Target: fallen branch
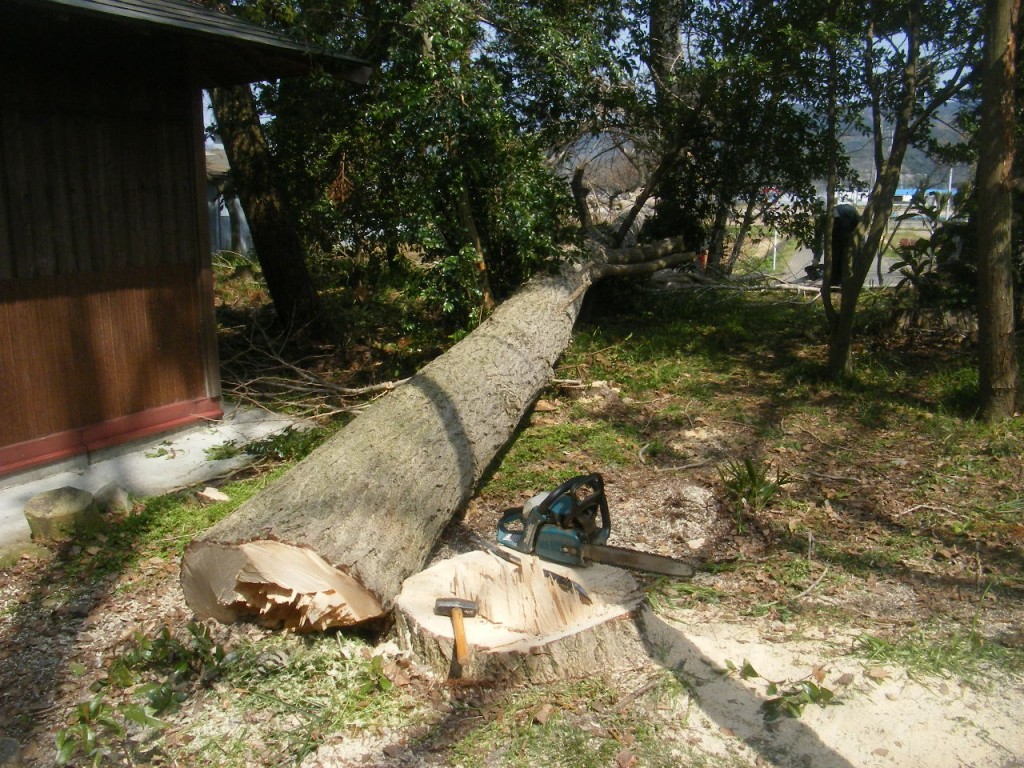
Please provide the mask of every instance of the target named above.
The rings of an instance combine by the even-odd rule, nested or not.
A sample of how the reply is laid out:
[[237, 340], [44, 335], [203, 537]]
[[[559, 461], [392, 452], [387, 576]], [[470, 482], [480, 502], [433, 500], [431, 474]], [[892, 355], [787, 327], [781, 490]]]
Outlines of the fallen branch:
[[359, 413], [368, 406], [367, 397], [388, 393], [408, 379], [391, 381], [356, 387], [342, 386], [311, 370], [309, 366], [331, 358], [330, 354], [314, 354], [291, 360], [286, 358], [283, 350], [290, 342], [290, 336], [274, 338], [260, 324], [254, 324], [246, 333], [228, 337], [225, 345], [231, 347], [233, 338], [244, 339], [244, 345], [235, 348], [232, 354], [225, 356], [222, 365], [224, 394], [234, 401], [276, 411], [285, 410], [300, 417], [322, 420], [344, 413]]
[[942, 512], [954, 517], [959, 517], [953, 511], [947, 507], [938, 506], [929, 504], [919, 504], [910, 507], [902, 511], [895, 514], [894, 517], [901, 517], [912, 513], [922, 509], [939, 512]]
[[864, 483], [862, 479], [844, 476], [839, 476], [815, 472], [811, 472], [810, 475], [814, 477], [839, 482], [844, 482], [857, 484], [859, 485]]
[[806, 589], [795, 597], [794, 600], [800, 600], [808, 595], [822, 582], [829, 572], [829, 566], [826, 566], [824, 570], [820, 576]]
[[668, 467], [656, 467], [655, 471], [661, 472], [674, 471], [684, 471], [704, 467], [714, 462], [714, 459], [709, 458], [702, 461], [687, 464]]
[[652, 270], [656, 271], [692, 262], [695, 256], [691, 251], [684, 253], [674, 253], [646, 262], [620, 264], [605, 264], [595, 269], [596, 279], [608, 277], [623, 277], [649, 274]]

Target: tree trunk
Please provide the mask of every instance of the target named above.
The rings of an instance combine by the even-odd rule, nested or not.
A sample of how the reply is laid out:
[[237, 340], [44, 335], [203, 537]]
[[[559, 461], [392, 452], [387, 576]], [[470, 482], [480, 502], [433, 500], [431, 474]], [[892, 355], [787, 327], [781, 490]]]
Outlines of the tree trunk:
[[678, 95], [674, 74], [675, 70], [683, 63], [683, 51], [680, 33], [680, 23], [685, 14], [678, 0], [651, 0], [649, 14], [649, 67], [652, 75], [655, 94], [655, 99], [659, 120], [669, 120], [677, 107], [676, 100]]
[[650, 175], [634, 203], [620, 224], [613, 238], [613, 244], [617, 247], [621, 247], [629, 234], [637, 218], [647, 202], [659, 191], [661, 185], [682, 153], [681, 145], [676, 144], [661, 159], [658, 165]]
[[199, 614], [228, 622], [249, 615], [305, 632], [367, 621], [387, 612], [404, 579], [421, 569], [444, 527], [471, 496], [485, 470], [508, 441], [553, 371], [554, 363], [568, 345], [582, 298], [591, 281], [617, 269], [638, 269], [642, 260], [654, 258], [654, 267], [694, 258], [679, 252], [681, 239], [650, 247], [598, 254], [590, 265], [534, 279], [497, 309], [478, 329], [377, 403], [271, 485], [190, 545], [183, 559], [182, 584], [188, 604]]
[[274, 178], [273, 160], [264, 137], [254, 99], [249, 85], [212, 89], [210, 96], [218, 127], [230, 165], [233, 183], [247, 219], [254, 247], [279, 320], [286, 328], [308, 327], [315, 332], [320, 330], [320, 310], [319, 301], [306, 266], [304, 250], [294, 221]]
[[839, 381], [849, 377], [852, 373], [852, 348], [854, 324], [857, 304], [867, 276], [879, 250], [892, 209], [892, 199], [898, 185], [900, 169], [909, 141], [906, 137], [900, 140], [898, 131], [892, 152], [870, 196], [868, 205], [856, 231], [853, 244], [841, 267], [842, 271], [841, 300], [837, 318], [830, 337], [828, 368], [831, 379]]
[[1012, 175], [1014, 151], [1015, 28], [1019, 10], [1019, 0], [989, 0], [986, 4], [986, 27], [980, 132], [980, 148], [977, 173], [979, 250], [978, 259], [979, 382], [982, 416], [990, 422], [1012, 416], [1016, 406], [1017, 366], [1014, 333], [1012, 262]]
[[719, 198], [716, 208], [714, 220], [711, 229], [707, 266], [717, 271], [721, 271], [725, 246], [726, 232], [729, 216], [731, 212], [729, 203], [723, 198]]
[[231, 250], [235, 253], [242, 254], [244, 249], [242, 242], [242, 227], [241, 216], [239, 208], [239, 203], [236, 197], [232, 196], [226, 200], [226, 205], [229, 217]]
[[468, 188], [464, 184], [460, 190], [457, 203], [458, 215], [466, 236], [474, 250], [475, 258], [474, 267], [476, 272], [477, 284], [481, 299], [480, 314], [481, 320], [493, 309], [496, 303], [490, 286], [489, 273], [482, 242], [472, 211]]
[[738, 230], [730, 251], [729, 259], [723, 262], [723, 271], [727, 274], [731, 274], [742, 253], [747, 238], [754, 222], [757, 203], [756, 195], [752, 193], [747, 200]]
[[[847, 379], [852, 373], [852, 346], [854, 322], [859, 295], [882, 242], [893, 205], [893, 196], [898, 186], [903, 161], [913, 133], [912, 127], [918, 88], [918, 66], [920, 62], [920, 49], [915, 34], [908, 34], [907, 62], [901, 72], [902, 94], [888, 157], [884, 157], [878, 92], [873, 73], [873, 29], [869, 29], [865, 45], [865, 71], [872, 98], [873, 137], [875, 148], [876, 177], [849, 256], [842, 265], [841, 299], [838, 314], [832, 326], [829, 345], [828, 372], [833, 380]], [[925, 115], [934, 112], [940, 105], [936, 103], [924, 109]], [[826, 282], [831, 280], [830, 270], [835, 268], [829, 264], [826, 268]]]
[[575, 169], [570, 185], [577, 214], [581, 227], [584, 232], [590, 232], [593, 228], [593, 222], [590, 210], [589, 201], [590, 188], [586, 186], [584, 179], [585, 173], [585, 166], [580, 166]]

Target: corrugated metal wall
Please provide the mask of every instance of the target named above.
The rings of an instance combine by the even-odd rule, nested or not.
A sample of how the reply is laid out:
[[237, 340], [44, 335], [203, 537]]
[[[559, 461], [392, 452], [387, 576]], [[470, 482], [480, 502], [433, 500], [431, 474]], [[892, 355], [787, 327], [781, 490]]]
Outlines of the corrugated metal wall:
[[117, 419], [168, 404], [217, 396], [216, 383], [209, 383], [213, 320], [201, 216], [205, 191], [198, 188], [198, 96], [185, 87], [149, 83], [141, 89], [128, 78], [77, 78], [61, 72], [44, 79], [29, 71], [4, 74], [0, 86], [0, 447]]

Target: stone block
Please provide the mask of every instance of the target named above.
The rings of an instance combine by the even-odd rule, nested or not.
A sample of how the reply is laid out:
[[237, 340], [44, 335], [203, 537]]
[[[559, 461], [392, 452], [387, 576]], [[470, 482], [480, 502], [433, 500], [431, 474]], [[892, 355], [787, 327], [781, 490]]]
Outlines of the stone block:
[[98, 527], [101, 523], [100, 511], [92, 495], [86, 491], [69, 486], [37, 494], [30, 499], [25, 506], [24, 513], [29, 525], [33, 540], [42, 541], [51, 541], [67, 537], [76, 529], [86, 529]]
[[94, 494], [94, 500], [101, 510], [108, 513], [117, 512], [129, 512], [132, 508], [132, 502], [129, 494], [127, 490], [116, 482], [110, 482], [105, 485]]

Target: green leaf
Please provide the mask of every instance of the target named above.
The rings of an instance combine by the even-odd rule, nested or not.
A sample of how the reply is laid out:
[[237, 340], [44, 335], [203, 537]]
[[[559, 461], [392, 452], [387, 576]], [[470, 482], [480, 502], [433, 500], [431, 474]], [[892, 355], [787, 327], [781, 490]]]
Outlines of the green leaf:
[[150, 715], [143, 707], [133, 704], [126, 704], [120, 709], [126, 720], [130, 721], [142, 726], [158, 729], [164, 728], [165, 724], [160, 720]]
[[68, 763], [74, 754], [77, 747], [77, 742], [69, 735], [68, 731], [62, 729], [58, 731], [56, 736], [57, 754], [55, 760], [60, 766]]
[[744, 660], [740, 675], [744, 679], [748, 679], [761, 677], [757, 671], [756, 671], [748, 660]]

